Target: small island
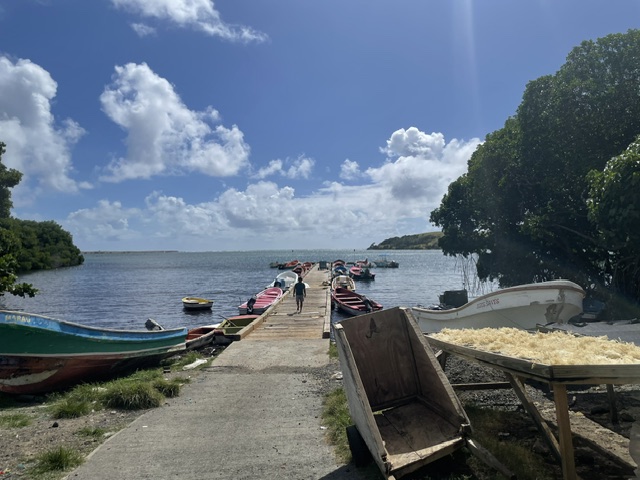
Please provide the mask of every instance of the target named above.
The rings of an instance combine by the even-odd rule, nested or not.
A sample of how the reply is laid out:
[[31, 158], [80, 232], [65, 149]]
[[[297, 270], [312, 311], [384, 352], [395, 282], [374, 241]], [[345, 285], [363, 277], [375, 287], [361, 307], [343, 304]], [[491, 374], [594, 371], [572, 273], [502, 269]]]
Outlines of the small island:
[[410, 235], [406, 235], [401, 237], [394, 237], [386, 239], [379, 244], [372, 243], [366, 250], [420, 250], [439, 249], [438, 240], [443, 236], [443, 232], [430, 232]]

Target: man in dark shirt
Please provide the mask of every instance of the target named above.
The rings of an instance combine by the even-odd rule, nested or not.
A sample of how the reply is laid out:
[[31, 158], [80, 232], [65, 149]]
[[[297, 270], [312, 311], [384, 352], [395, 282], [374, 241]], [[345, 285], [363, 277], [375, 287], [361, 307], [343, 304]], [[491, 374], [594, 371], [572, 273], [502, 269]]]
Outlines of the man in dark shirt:
[[294, 293], [296, 301], [297, 309], [296, 313], [301, 313], [305, 296], [306, 298], [306, 288], [304, 283], [302, 277], [298, 277], [298, 281], [294, 287]]

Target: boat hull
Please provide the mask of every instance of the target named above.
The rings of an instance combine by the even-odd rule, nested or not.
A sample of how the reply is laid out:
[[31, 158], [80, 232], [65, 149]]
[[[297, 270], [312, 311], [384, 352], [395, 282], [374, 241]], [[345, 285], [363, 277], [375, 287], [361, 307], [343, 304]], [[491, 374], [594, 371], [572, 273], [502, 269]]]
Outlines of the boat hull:
[[533, 284], [521, 285], [498, 290], [474, 299], [460, 307], [447, 310], [435, 310], [419, 307], [413, 307], [412, 312], [421, 330], [425, 333], [434, 333], [446, 328], [494, 328], [511, 327], [529, 330], [548, 323], [566, 323], [573, 317], [582, 313], [582, 302], [586, 292], [578, 285], [565, 279]]
[[13, 394], [23, 394], [44, 393], [64, 388], [76, 383], [107, 377], [129, 370], [155, 364], [164, 358], [184, 350], [187, 328], [167, 330], [147, 331], [116, 330], [95, 328], [22, 312], [0, 311], [0, 318], [0, 391]]
[[216, 331], [220, 324], [216, 324], [214, 325], [210, 325], [198, 327], [189, 330], [186, 339], [186, 350], [193, 350], [201, 348], [214, 342]]
[[342, 311], [347, 314], [353, 316], [361, 315], [375, 311], [382, 310], [383, 306], [377, 302], [346, 288], [339, 287], [332, 291], [332, 302], [337, 309]]
[[245, 302], [237, 307], [240, 315], [253, 314], [262, 314], [277, 301], [283, 296], [283, 289], [276, 287], [271, 287], [262, 291], [255, 296], [255, 302], [251, 310], [249, 308], [249, 302]]
[[201, 298], [193, 297], [186, 297], [182, 299], [183, 307], [187, 310], [208, 310], [212, 308], [214, 302], [211, 300]]

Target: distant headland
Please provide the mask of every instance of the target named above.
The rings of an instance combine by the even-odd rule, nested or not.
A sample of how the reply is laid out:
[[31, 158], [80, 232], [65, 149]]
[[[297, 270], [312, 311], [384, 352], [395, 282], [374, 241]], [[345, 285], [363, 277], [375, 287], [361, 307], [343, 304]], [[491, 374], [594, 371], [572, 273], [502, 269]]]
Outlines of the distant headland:
[[177, 253], [179, 250], [141, 250], [139, 251], [85, 251], [81, 253], [86, 254], [112, 254], [116, 253], [121, 254], [129, 254], [152, 253]]
[[368, 250], [418, 250], [441, 249], [438, 245], [438, 240], [443, 236], [443, 232], [429, 232], [423, 233], [389, 238], [378, 244], [374, 243], [366, 249]]

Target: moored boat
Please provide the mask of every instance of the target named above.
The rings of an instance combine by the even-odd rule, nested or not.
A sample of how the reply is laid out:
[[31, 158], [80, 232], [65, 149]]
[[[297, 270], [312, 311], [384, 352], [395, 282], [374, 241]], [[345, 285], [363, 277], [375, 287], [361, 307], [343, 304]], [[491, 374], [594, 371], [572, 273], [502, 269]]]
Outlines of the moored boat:
[[283, 290], [278, 287], [270, 287], [263, 290], [250, 298], [250, 299], [238, 306], [239, 313], [240, 315], [251, 314], [262, 314], [279, 299], [283, 296]]
[[349, 275], [355, 280], [375, 280], [375, 273], [371, 271], [368, 267], [361, 267], [357, 265], [353, 265], [349, 270]]
[[354, 280], [350, 276], [346, 275], [337, 275], [332, 279], [331, 283], [331, 287], [334, 291], [337, 288], [345, 288], [354, 291], [356, 290], [356, 286]]
[[374, 259], [373, 263], [374, 263], [376, 267], [383, 268], [397, 268], [399, 267], [399, 263], [397, 261], [389, 259], [387, 255], [380, 255], [379, 259]]
[[380, 310], [384, 307], [374, 300], [368, 298], [364, 295], [355, 292], [346, 288], [339, 287], [332, 291], [332, 302], [336, 308], [350, 315], [354, 316]]
[[213, 300], [206, 299], [197, 297], [183, 297], [182, 299], [183, 307], [188, 310], [204, 310], [211, 309], [213, 305]]
[[219, 326], [215, 330], [215, 336], [214, 343], [219, 344], [227, 344], [240, 339], [240, 332], [254, 322], [260, 315], [256, 314], [246, 314], [244, 315], [239, 315], [228, 317], [221, 322]]
[[186, 350], [195, 350], [203, 347], [213, 342], [215, 338], [215, 333], [220, 324], [221, 323], [208, 325], [193, 328], [188, 330], [186, 341]]
[[298, 279], [298, 274], [292, 270], [286, 270], [281, 273], [277, 275], [273, 282], [265, 288], [273, 287], [277, 287], [282, 288], [283, 291], [287, 291]]
[[438, 332], [444, 328], [491, 328], [512, 327], [529, 330], [550, 323], [566, 323], [572, 318], [582, 312], [582, 304], [585, 292], [579, 285], [567, 280], [554, 280], [540, 283], [519, 285], [498, 290], [478, 297], [459, 307], [450, 309], [438, 309], [419, 307], [413, 307], [412, 312], [421, 330], [426, 333]]
[[300, 262], [297, 259], [281, 264], [277, 267], [280, 269], [291, 269], [295, 268]]
[[19, 311], [0, 311], [0, 392], [15, 394], [25, 394], [46, 393], [64, 388], [85, 381], [93, 381], [137, 368], [154, 365], [164, 358], [185, 350], [187, 328], [148, 330], [120, 330], [92, 327]]

